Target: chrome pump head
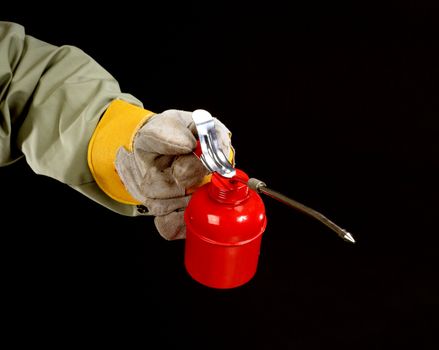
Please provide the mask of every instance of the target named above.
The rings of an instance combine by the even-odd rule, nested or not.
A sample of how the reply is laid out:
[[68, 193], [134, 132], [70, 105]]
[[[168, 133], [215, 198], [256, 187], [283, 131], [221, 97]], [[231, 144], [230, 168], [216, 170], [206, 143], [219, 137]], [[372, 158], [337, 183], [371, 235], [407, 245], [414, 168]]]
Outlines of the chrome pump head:
[[197, 130], [202, 152], [200, 159], [204, 165], [209, 171], [218, 173], [220, 175], [227, 178], [231, 178], [235, 176], [236, 172], [232, 165], [219, 147], [216, 132], [214, 120], [210, 113], [202, 109], [198, 109], [193, 112], [192, 116]]

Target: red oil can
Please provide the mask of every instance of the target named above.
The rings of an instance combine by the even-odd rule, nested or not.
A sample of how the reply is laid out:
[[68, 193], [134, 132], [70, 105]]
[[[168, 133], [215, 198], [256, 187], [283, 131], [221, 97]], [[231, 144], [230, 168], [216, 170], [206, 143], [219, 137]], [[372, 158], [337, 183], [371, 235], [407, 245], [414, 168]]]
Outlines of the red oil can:
[[[258, 193], [249, 189], [246, 183], [249, 176], [237, 168], [235, 177], [228, 179], [214, 172], [210, 182], [200, 187], [193, 193], [185, 212], [186, 233], [184, 261], [186, 269], [193, 279], [208, 287], [226, 289], [240, 286], [251, 280], [256, 273], [260, 250], [262, 235], [265, 230], [267, 221], [264, 204]], [[245, 182], [235, 180], [238, 178]]]

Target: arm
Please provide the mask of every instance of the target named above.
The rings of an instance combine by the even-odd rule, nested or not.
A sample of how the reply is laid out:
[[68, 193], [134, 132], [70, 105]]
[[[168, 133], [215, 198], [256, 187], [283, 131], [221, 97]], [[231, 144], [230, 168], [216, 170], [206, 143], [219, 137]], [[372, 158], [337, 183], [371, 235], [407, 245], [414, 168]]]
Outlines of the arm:
[[136, 205], [129, 205], [116, 201], [104, 193], [96, 183], [87, 163], [87, 149], [91, 138], [101, 117], [113, 100], [122, 100], [141, 107], [141, 102], [131, 95], [122, 93], [116, 80], [104, 69], [90, 57], [78, 48], [70, 46], [56, 47], [25, 34], [24, 27], [14, 23], [0, 22], [0, 166], [8, 165], [24, 156], [27, 162], [36, 173], [51, 177], [65, 183], [112, 210], [125, 215], [137, 215]]
[[[143, 215], [153, 215], [159, 232], [166, 239], [185, 238], [185, 227], [183, 212], [190, 198], [192, 189], [209, 180], [207, 170], [193, 153], [196, 145], [196, 131], [192, 118], [192, 113], [179, 110], [169, 110], [156, 114], [143, 108], [141, 102], [129, 94], [122, 93], [116, 80], [90, 57], [78, 48], [70, 46], [55, 47], [25, 34], [23, 27], [14, 23], [0, 22], [0, 166], [8, 165], [23, 156], [35, 172], [61, 181], [104, 206], [118, 213], [130, 216]], [[233, 156], [229, 130], [217, 120], [216, 126], [224, 153]]]

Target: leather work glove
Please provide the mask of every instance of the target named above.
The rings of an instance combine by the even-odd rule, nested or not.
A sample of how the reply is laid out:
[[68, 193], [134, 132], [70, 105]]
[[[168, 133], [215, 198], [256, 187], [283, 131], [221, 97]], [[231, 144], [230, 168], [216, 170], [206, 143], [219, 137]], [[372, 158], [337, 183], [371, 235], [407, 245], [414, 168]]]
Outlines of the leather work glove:
[[[195, 125], [192, 119], [192, 112], [171, 109], [152, 116], [138, 131], [135, 135], [133, 145], [133, 152], [128, 152], [123, 146], [118, 149], [115, 163], [118, 174], [127, 190], [133, 197], [145, 205], [151, 215], [155, 216], [154, 223], [161, 236], [168, 240], [183, 239], [186, 235], [186, 229], [184, 219], [184, 211], [191, 196], [189, 189], [200, 184], [209, 173], [202, 163], [193, 153], [197, 143], [197, 134]], [[219, 147], [227, 157], [234, 151], [231, 142], [231, 134], [225, 125], [215, 118], [215, 123]]]

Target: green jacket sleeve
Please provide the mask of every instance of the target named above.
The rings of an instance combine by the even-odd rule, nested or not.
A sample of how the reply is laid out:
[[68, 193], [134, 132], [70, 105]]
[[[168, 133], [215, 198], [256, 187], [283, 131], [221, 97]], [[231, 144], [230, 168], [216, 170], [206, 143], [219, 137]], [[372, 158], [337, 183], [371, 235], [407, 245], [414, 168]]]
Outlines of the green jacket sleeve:
[[87, 149], [89, 141], [102, 115], [112, 100], [119, 99], [139, 106], [143, 106], [135, 97], [121, 92], [118, 82], [104, 69], [82, 50], [72, 46], [54, 46], [27, 35], [22, 25], [9, 22], [0, 22], [0, 166], [9, 165], [23, 156], [35, 173], [51, 177], [68, 185], [104, 206], [121, 214], [133, 216], [137, 214], [137, 207], [115, 202], [98, 188], [87, 165]]

